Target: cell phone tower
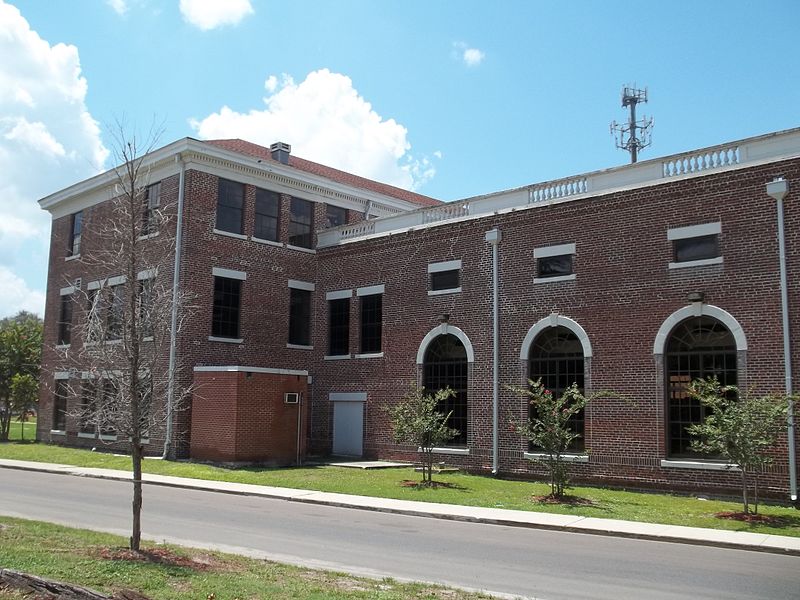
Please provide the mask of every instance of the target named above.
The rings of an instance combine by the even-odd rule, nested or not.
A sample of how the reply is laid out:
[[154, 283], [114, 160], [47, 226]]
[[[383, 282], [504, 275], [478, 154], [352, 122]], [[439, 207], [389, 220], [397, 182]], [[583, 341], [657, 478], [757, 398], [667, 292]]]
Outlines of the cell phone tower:
[[629, 107], [630, 112], [628, 122], [620, 124], [613, 120], [610, 127], [611, 135], [615, 137], [616, 146], [629, 152], [631, 156], [631, 163], [636, 163], [639, 151], [651, 145], [651, 134], [654, 120], [643, 115], [641, 120], [636, 120], [636, 106], [640, 103], [644, 103], [648, 101], [646, 88], [643, 90], [625, 86], [622, 91], [621, 98], [623, 108]]

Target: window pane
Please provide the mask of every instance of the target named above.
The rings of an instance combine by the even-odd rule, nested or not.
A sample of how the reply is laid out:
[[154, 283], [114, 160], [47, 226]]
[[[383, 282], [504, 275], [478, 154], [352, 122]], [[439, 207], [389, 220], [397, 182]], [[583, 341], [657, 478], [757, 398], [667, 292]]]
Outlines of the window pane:
[[377, 353], [381, 352], [382, 346], [382, 294], [376, 294], [361, 297], [361, 344], [360, 351], [365, 354], [370, 353]]
[[261, 239], [273, 241], [278, 241], [278, 228], [280, 205], [280, 195], [275, 192], [260, 189], [256, 189], [255, 223], [254, 236]]
[[72, 323], [73, 303], [72, 299], [69, 295], [61, 296], [60, 318], [58, 325], [58, 345], [67, 345], [71, 343], [71, 331]]
[[326, 222], [325, 227], [327, 228], [339, 226], [347, 223], [348, 213], [347, 209], [338, 206], [326, 205]]
[[219, 179], [218, 190], [217, 218], [216, 225], [217, 229], [224, 231], [241, 234], [242, 230], [243, 205], [244, 201], [244, 184], [223, 179]]
[[106, 338], [109, 340], [116, 340], [121, 338], [123, 333], [124, 305], [125, 300], [124, 295], [124, 285], [117, 285], [108, 289], [106, 293], [107, 297], [106, 332]]
[[545, 257], [537, 259], [538, 278], [544, 278], [568, 275], [573, 274], [572, 255], [561, 255], [557, 256]]
[[68, 247], [68, 255], [75, 256], [80, 254], [82, 231], [82, 211], [72, 214], [72, 217], [70, 239], [70, 243]]
[[329, 355], [333, 356], [349, 354], [350, 301], [349, 297], [343, 299], [329, 300]]
[[88, 380], [83, 383], [82, 390], [81, 405], [79, 411], [79, 431], [82, 433], [94, 433], [95, 429], [95, 414], [97, 403], [97, 387], [94, 381]]
[[313, 203], [308, 201], [297, 198], [292, 198], [290, 205], [289, 244], [300, 247], [311, 248], [313, 244], [313, 235], [312, 231], [313, 217]]
[[435, 291], [438, 290], [454, 289], [460, 287], [460, 270], [456, 269], [446, 271], [434, 272], [430, 274], [431, 284], [431, 290]]
[[214, 277], [214, 300], [212, 318], [212, 335], [218, 337], [239, 338], [239, 321], [241, 286], [241, 280], [222, 277]]
[[67, 409], [68, 383], [64, 380], [58, 380], [56, 383], [56, 387], [53, 408], [53, 418], [52, 429], [62, 431], [66, 431], [66, 413]]
[[290, 295], [289, 343], [299, 345], [310, 345], [311, 296], [310, 291], [291, 288]]
[[158, 224], [156, 220], [158, 215], [157, 211], [160, 205], [160, 197], [161, 183], [156, 183], [149, 186], [145, 193], [143, 201], [142, 226], [141, 235], [148, 235], [158, 230]]
[[439, 336], [431, 342], [425, 353], [423, 368], [423, 384], [428, 394], [449, 387], [456, 392], [455, 396], [450, 398], [439, 407], [439, 411], [445, 414], [451, 413], [447, 425], [458, 430], [459, 434], [449, 443], [456, 445], [466, 445], [468, 428], [467, 379], [468, 367], [466, 350], [460, 340], [451, 334], [447, 334]]
[[714, 258], [720, 256], [719, 251], [718, 234], [674, 240], [674, 258], [675, 262], [682, 262]]

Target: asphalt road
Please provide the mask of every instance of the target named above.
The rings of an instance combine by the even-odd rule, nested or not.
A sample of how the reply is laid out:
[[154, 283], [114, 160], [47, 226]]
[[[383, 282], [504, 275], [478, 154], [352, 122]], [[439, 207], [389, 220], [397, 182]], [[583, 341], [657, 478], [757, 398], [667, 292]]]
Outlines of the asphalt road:
[[[146, 485], [144, 493], [143, 532], [145, 537], [208, 548], [212, 547], [300, 565], [335, 569], [365, 575], [428, 581], [548, 600], [585, 598], [602, 599], [800, 599], [800, 558], [757, 552], [431, 519], [260, 498]], [[0, 514], [37, 519], [129, 535], [130, 483], [14, 470], [0, 468]]]

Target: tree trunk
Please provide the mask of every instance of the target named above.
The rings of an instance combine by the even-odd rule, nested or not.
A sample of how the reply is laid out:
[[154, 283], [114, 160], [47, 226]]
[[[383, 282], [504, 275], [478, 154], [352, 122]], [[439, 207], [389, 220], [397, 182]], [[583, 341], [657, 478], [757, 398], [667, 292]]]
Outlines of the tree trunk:
[[142, 447], [139, 440], [134, 440], [131, 445], [132, 449], [133, 485], [132, 520], [132, 534], [130, 540], [130, 549], [136, 551], [140, 551], [141, 531], [142, 486]]
[[754, 509], [753, 513], [758, 515], [759, 505], [759, 498], [758, 494], [759, 488], [759, 476], [758, 472], [756, 472], [753, 479], [754, 481]]
[[742, 487], [743, 503], [744, 513], [749, 515], [748, 489], [747, 474], [746, 469], [743, 468], [741, 471], [742, 481]]

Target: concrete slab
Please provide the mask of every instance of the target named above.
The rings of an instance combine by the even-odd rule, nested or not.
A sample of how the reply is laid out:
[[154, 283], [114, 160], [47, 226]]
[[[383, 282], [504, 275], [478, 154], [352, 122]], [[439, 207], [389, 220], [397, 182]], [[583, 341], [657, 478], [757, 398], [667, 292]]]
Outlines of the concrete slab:
[[409, 467], [413, 464], [404, 462], [380, 461], [344, 461], [340, 462], [336, 462], [324, 463], [328, 465], [340, 467], [362, 469], [367, 470], [392, 468]]

